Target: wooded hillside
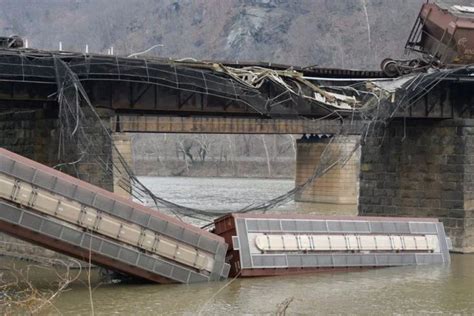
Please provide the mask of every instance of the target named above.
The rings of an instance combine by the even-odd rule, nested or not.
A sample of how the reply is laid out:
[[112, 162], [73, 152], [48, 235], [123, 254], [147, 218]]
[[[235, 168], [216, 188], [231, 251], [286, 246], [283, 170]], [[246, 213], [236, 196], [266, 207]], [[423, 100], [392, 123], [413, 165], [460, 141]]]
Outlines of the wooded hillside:
[[404, 44], [421, 6], [425, 0], [0, 0], [1, 9], [0, 32], [5, 35], [16, 34], [28, 37], [31, 47], [52, 49], [58, 47], [58, 42], [62, 40], [64, 49], [73, 50], [84, 50], [87, 43], [91, 52], [106, 52], [110, 46], [114, 46], [114, 53], [128, 54], [146, 49], [155, 44], [165, 45], [155, 50], [155, 54], [177, 58], [190, 57], [201, 59], [264, 60], [288, 64], [309, 65], [317, 64], [328, 66], [359, 68], [377, 68], [381, 60], [388, 56], [400, 56], [403, 52]]

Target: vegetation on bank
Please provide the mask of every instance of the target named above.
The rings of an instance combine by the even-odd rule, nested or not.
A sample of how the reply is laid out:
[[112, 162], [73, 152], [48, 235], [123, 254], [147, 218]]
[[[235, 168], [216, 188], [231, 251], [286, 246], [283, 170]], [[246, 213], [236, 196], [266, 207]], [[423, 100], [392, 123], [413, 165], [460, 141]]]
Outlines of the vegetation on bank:
[[243, 177], [266, 178], [293, 178], [295, 169], [296, 145], [296, 137], [292, 135], [216, 135], [194, 134], [133, 134], [132, 138], [133, 150], [133, 167], [136, 174], [143, 176], [185, 176], [208, 177]]

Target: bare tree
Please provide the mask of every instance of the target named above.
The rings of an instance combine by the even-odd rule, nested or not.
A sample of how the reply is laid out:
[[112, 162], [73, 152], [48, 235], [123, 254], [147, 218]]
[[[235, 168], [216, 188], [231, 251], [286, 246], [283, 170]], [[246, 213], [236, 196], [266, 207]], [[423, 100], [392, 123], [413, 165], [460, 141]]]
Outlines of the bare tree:
[[213, 142], [211, 138], [206, 134], [199, 134], [195, 136], [195, 139], [199, 146], [198, 150], [198, 154], [202, 162], [206, 161], [205, 160], [212, 148]]
[[243, 152], [246, 157], [250, 157], [252, 148], [252, 143], [253, 135], [247, 134], [243, 134], [242, 136], [243, 144], [244, 144], [243, 148]]
[[[295, 152], [295, 148], [294, 140], [292, 135], [285, 135], [285, 137], [284, 137], [279, 140], [275, 140], [274, 144], [275, 154], [276, 157], [282, 156], [290, 151], [290, 149], [294, 152]], [[289, 138], [289, 140], [287, 136], [291, 136]]]
[[271, 165], [269, 153], [267, 145], [265, 138], [265, 135], [261, 135], [261, 138], [265, 152], [267, 164], [268, 175], [270, 178], [272, 174]]
[[193, 146], [193, 141], [186, 138], [179, 138], [176, 143], [176, 149], [178, 157], [179, 158], [182, 154], [182, 158], [184, 161], [186, 170], [188, 173], [190, 168], [188, 167], [193, 164], [194, 160], [194, 159], [193, 155], [191, 151]]
[[[0, 303], [0, 307], [6, 315], [11, 314], [36, 314], [43, 311], [48, 307], [52, 308], [59, 312], [53, 304], [53, 300], [66, 290], [71, 283], [78, 279], [81, 273], [81, 264], [76, 260], [73, 267], [78, 269], [72, 269], [70, 262], [74, 259], [69, 259], [69, 263], [59, 259], [45, 259], [42, 263], [29, 264], [22, 268], [19, 268], [14, 264], [0, 273], [0, 292], [2, 296]], [[46, 270], [53, 271], [56, 276], [56, 280], [51, 285], [50, 289], [38, 289], [31, 280], [31, 276], [32, 270]]]
[[235, 176], [236, 171], [235, 164], [235, 153], [233, 147], [233, 141], [230, 135], [227, 135], [228, 144], [229, 148], [230, 157], [232, 165], [232, 169]]
[[371, 30], [370, 26], [369, 17], [367, 9], [367, 5], [366, 0], [361, 0], [364, 13], [365, 16], [367, 29], [368, 43], [369, 49], [371, 46]]

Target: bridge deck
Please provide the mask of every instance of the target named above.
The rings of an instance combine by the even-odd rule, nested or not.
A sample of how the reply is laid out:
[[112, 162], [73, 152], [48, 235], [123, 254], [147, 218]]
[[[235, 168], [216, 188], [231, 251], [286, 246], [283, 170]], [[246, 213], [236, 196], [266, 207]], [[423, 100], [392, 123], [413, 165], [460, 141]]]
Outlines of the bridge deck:
[[[64, 52], [39, 51], [30, 49], [0, 49], [0, 81], [5, 82], [0, 87], [0, 111], [21, 108], [48, 108], [53, 112], [58, 109], [58, 88], [70, 88], [73, 81], [82, 86], [93, 107], [113, 110], [118, 115], [139, 115], [189, 117], [193, 116], [226, 118], [230, 117], [294, 121], [298, 119], [327, 119], [341, 118], [360, 119], [359, 112], [373, 93], [375, 81], [393, 87], [392, 79], [383, 78], [379, 71], [365, 71], [312, 67], [308, 68], [270, 63], [179, 60], [147, 57], [137, 58]], [[471, 91], [472, 82], [471, 69], [461, 67], [455, 72], [448, 72], [436, 80], [438, 87], [432, 91], [430, 87], [423, 96], [407, 100], [403, 95], [393, 95], [390, 100], [404, 99], [406, 104], [397, 110], [392, 117], [440, 119], [473, 116]], [[433, 82], [428, 78], [423, 85]], [[414, 84], [419, 87], [421, 79]], [[394, 105], [389, 101], [387, 106]]]
[[91, 259], [93, 263], [128, 274], [160, 283], [173, 282], [188, 283], [218, 280], [227, 277], [229, 266], [224, 262], [227, 246], [222, 238], [154, 211], [109, 192], [12, 153], [4, 149], [0, 149], [0, 230], [34, 243], [85, 260]]

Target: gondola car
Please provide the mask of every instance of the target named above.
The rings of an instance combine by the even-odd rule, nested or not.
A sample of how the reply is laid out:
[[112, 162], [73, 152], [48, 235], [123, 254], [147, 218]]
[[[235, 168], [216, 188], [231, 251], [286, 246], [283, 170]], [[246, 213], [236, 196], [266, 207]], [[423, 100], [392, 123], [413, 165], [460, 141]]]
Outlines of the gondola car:
[[415, 70], [422, 70], [429, 67], [450, 67], [474, 63], [474, 6], [454, 5], [438, 1], [436, 2], [428, 2], [423, 5], [406, 43], [405, 48], [408, 54], [414, 52], [418, 53], [419, 57], [414, 59], [398, 60], [388, 58], [382, 61], [381, 67], [385, 75], [392, 77], [409, 73]]

